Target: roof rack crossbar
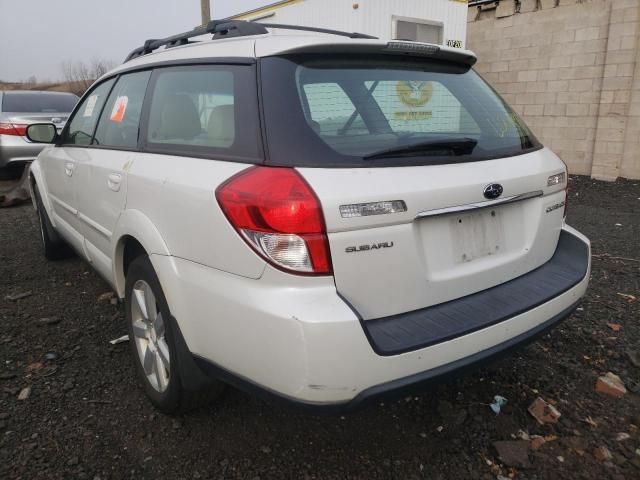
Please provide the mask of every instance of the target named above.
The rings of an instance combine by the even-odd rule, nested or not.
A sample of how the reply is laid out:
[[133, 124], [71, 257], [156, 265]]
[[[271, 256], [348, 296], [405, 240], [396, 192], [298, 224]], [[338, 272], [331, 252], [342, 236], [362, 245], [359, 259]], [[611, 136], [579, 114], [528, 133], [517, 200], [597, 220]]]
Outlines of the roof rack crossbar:
[[360, 33], [348, 32], [304, 26], [277, 24], [271, 24], [233, 20], [213, 20], [206, 25], [200, 26], [190, 31], [181, 33], [161, 39], [152, 39], [146, 40], [142, 46], [135, 49], [126, 57], [125, 63], [133, 59], [150, 53], [163, 46], [167, 48], [183, 45], [190, 43], [190, 38], [208, 34], [213, 34], [213, 39], [243, 36], [259, 35], [268, 33], [267, 28], [274, 28], [291, 30], [308, 31], [343, 36], [354, 39], [375, 39], [376, 37]]

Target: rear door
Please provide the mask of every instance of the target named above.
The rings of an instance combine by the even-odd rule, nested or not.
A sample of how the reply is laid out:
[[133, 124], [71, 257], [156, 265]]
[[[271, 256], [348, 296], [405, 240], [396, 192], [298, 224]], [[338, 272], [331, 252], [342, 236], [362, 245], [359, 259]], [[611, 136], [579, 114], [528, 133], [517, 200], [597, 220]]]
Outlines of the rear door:
[[[471, 69], [451, 64], [390, 58], [317, 60], [280, 59], [263, 62], [263, 86], [274, 82], [298, 97], [299, 111], [292, 109], [295, 99], [282, 92], [264, 94], [270, 163], [277, 164], [292, 162], [318, 195], [323, 206], [337, 290], [367, 320], [399, 314], [446, 302], [506, 282], [547, 262], [554, 253], [563, 222], [564, 182], [552, 184], [548, 178], [565, 172], [565, 165], [552, 153], [543, 149], [520, 120]], [[284, 107], [289, 113], [285, 129], [274, 119], [285, 118]], [[294, 77], [295, 87], [286, 84]]]
[[43, 152], [41, 162], [45, 177], [47, 192], [55, 217], [56, 225], [62, 233], [74, 246], [79, 251], [83, 251], [83, 243], [78, 216], [78, 201], [75, 190], [80, 186], [77, 181], [77, 166], [86, 156], [85, 146], [90, 144], [100, 112], [112, 85], [114, 80], [108, 80], [98, 86], [86, 96], [76, 110], [63, 134], [60, 144]]
[[90, 259], [97, 269], [107, 278], [111, 277], [112, 234], [119, 216], [125, 207], [127, 187], [127, 172], [135, 158], [138, 142], [140, 116], [146, 89], [151, 72], [144, 71], [121, 75], [113, 87], [100, 116], [92, 142], [84, 150], [84, 154], [77, 164], [76, 169], [78, 215], [80, 220], [80, 228], [85, 241], [85, 246]]

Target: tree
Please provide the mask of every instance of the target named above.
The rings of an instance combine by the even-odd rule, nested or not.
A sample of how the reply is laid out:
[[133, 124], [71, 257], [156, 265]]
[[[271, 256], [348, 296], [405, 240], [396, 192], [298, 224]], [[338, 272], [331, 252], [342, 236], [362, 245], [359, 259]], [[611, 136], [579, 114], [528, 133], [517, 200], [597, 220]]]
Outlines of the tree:
[[115, 67], [115, 63], [111, 61], [98, 59], [93, 59], [89, 64], [82, 61], [78, 61], [74, 62], [69, 60], [62, 62], [61, 67], [64, 79], [67, 84], [70, 91], [78, 95], [82, 95], [94, 82], [98, 78], [108, 71]]

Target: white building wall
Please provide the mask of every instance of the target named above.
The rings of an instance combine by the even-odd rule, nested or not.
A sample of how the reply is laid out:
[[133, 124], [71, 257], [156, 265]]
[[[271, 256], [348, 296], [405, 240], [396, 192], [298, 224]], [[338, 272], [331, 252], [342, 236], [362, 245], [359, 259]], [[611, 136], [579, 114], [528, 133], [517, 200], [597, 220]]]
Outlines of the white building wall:
[[442, 41], [445, 45], [449, 41], [459, 41], [462, 48], [466, 45], [467, 0], [362, 0], [358, 1], [348, 0], [295, 0], [282, 5], [260, 9], [245, 15], [239, 15], [233, 18], [248, 20], [257, 20], [269, 23], [285, 23], [359, 32], [373, 35], [386, 40], [394, 38], [394, 18], [398, 17], [441, 25], [443, 29]]

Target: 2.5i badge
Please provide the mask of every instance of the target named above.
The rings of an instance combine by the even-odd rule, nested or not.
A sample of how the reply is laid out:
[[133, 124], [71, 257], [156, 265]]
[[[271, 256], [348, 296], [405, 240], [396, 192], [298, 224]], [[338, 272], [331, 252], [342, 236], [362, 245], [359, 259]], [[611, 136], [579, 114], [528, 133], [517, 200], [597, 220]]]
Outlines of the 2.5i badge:
[[391, 248], [394, 246], [394, 242], [386, 242], [356, 246], [350, 246], [345, 249], [346, 253], [354, 253], [367, 251], [376, 250], [387, 248]]

